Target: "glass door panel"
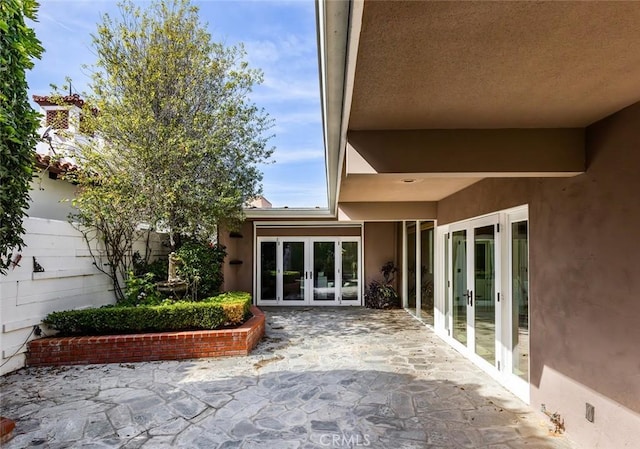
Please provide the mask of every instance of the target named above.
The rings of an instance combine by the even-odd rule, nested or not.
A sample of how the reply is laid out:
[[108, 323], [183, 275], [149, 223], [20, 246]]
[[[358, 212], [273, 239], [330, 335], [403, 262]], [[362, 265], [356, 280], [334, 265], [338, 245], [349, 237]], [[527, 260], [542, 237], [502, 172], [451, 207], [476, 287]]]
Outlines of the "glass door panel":
[[451, 238], [452, 264], [452, 322], [452, 337], [466, 346], [467, 341], [467, 241], [466, 230], [454, 231]]
[[511, 286], [512, 290], [511, 319], [512, 336], [511, 340], [512, 362], [512, 373], [529, 383], [529, 331], [528, 282], [528, 221], [522, 221], [511, 224]]
[[305, 278], [307, 273], [305, 271], [305, 241], [282, 241], [283, 281], [283, 301], [288, 302], [305, 302]]
[[496, 334], [495, 273], [495, 225], [481, 226], [474, 229], [474, 302], [473, 306], [474, 314], [474, 328], [475, 342], [474, 352], [493, 365], [495, 365], [496, 355]]
[[423, 321], [431, 325], [434, 325], [434, 279], [433, 275], [434, 233], [433, 222], [421, 222], [420, 244], [421, 258], [421, 274], [420, 278], [421, 288], [421, 300], [420, 304], [421, 308], [421, 317]]
[[408, 294], [407, 303], [407, 307], [411, 313], [416, 314], [416, 297], [417, 293], [416, 286], [416, 229], [415, 222], [406, 222], [407, 232], [407, 243], [406, 247], [407, 255], [407, 296]]
[[336, 255], [335, 253], [336, 241], [313, 241], [313, 266], [312, 270], [313, 292], [313, 301], [327, 302], [336, 301]]
[[359, 258], [358, 242], [354, 241], [343, 241], [341, 245], [341, 253], [342, 257], [341, 266], [341, 272], [342, 276], [341, 289], [340, 293], [342, 301], [358, 301], [359, 299], [360, 286], [359, 277], [359, 266], [358, 262]]
[[450, 251], [448, 234], [444, 234], [444, 239], [444, 277], [445, 275], [444, 284], [444, 291], [445, 295], [444, 302], [444, 318], [445, 330], [447, 331], [447, 335], [451, 336], [451, 276], [450, 266], [451, 262], [449, 256]]
[[325, 305], [336, 305], [343, 302], [347, 305], [358, 305], [361, 300], [361, 267], [360, 238], [354, 237], [257, 237], [256, 296], [259, 304], [300, 305], [304, 304]]
[[259, 248], [260, 254], [260, 267], [258, 283], [259, 287], [260, 301], [277, 301], [277, 241], [262, 241]]

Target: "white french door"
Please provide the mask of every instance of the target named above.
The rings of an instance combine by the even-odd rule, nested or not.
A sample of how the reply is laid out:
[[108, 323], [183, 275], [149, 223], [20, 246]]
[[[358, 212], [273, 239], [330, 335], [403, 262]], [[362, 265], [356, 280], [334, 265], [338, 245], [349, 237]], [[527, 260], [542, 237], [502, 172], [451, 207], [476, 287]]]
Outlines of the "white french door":
[[450, 271], [448, 277], [450, 322], [451, 336], [460, 347], [480, 364], [499, 369], [501, 361], [500, 353], [501, 313], [499, 305], [500, 293], [496, 288], [500, 283], [500, 243], [499, 235], [499, 215], [494, 215], [450, 226], [450, 235], [447, 239]]
[[436, 330], [453, 346], [502, 383], [524, 401], [529, 402], [530, 381], [529, 374], [529, 322], [528, 207], [522, 206], [483, 217], [443, 226], [438, 229], [438, 238], [441, 245], [438, 251], [443, 275], [439, 278], [438, 291], [441, 296], [438, 302], [438, 316], [443, 318], [436, 323]]
[[530, 388], [529, 327], [529, 234], [528, 211], [520, 208], [506, 215], [506, 231], [508, 243], [505, 253], [508, 263], [504, 270], [507, 288], [503, 306], [504, 339], [505, 365], [504, 370], [507, 386], [516, 394], [529, 403]]
[[361, 305], [361, 263], [360, 237], [257, 237], [256, 293], [258, 305]]

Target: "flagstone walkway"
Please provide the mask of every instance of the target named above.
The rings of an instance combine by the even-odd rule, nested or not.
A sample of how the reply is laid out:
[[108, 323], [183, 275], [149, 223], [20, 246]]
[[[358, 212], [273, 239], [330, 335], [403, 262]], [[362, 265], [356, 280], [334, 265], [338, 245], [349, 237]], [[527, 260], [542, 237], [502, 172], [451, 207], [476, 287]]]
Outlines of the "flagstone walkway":
[[351, 308], [311, 309], [273, 309], [267, 309], [267, 337], [249, 357], [168, 362], [55, 368], [25, 369], [0, 379], [1, 414], [16, 421], [15, 437], [2, 448], [216, 448], [277, 449], [300, 448], [413, 448], [570, 449], [574, 447], [566, 438], [550, 435], [550, 423], [487, 376], [404, 311], [375, 311]]

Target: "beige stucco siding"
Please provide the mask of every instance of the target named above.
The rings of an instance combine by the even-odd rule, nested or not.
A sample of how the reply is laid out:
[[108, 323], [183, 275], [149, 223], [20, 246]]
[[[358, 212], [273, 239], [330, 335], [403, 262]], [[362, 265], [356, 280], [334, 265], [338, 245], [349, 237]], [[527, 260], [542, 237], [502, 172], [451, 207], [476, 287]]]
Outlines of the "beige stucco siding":
[[[365, 288], [371, 282], [375, 280], [382, 280], [381, 268], [386, 262], [392, 261], [398, 266], [398, 260], [397, 249], [398, 245], [397, 240], [397, 226], [396, 222], [366, 222], [364, 228], [364, 270]], [[397, 285], [397, 278], [393, 285]]]
[[[504, 179], [484, 180], [438, 203], [438, 224], [444, 224], [523, 204], [529, 204], [530, 230], [530, 316], [532, 405], [544, 403], [567, 419], [570, 434], [577, 437], [589, 447], [629, 447], [633, 433], [626, 431], [632, 425], [640, 426], [640, 316], [638, 256], [640, 252], [640, 122], [640, 102], [587, 128], [587, 170], [585, 174], [565, 179]], [[585, 401], [596, 405], [597, 420], [594, 424], [585, 421]]]

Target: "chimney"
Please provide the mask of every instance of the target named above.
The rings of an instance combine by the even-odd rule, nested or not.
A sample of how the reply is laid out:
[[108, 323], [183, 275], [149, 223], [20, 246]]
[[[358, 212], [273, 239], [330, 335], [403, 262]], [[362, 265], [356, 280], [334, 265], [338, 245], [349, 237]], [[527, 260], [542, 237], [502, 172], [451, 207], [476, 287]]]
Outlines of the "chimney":
[[33, 95], [33, 100], [40, 106], [43, 117], [42, 127], [51, 127], [54, 129], [67, 130], [75, 133], [80, 131], [80, 121], [81, 111], [85, 101], [77, 94], [66, 95], [54, 98], [50, 96]]

